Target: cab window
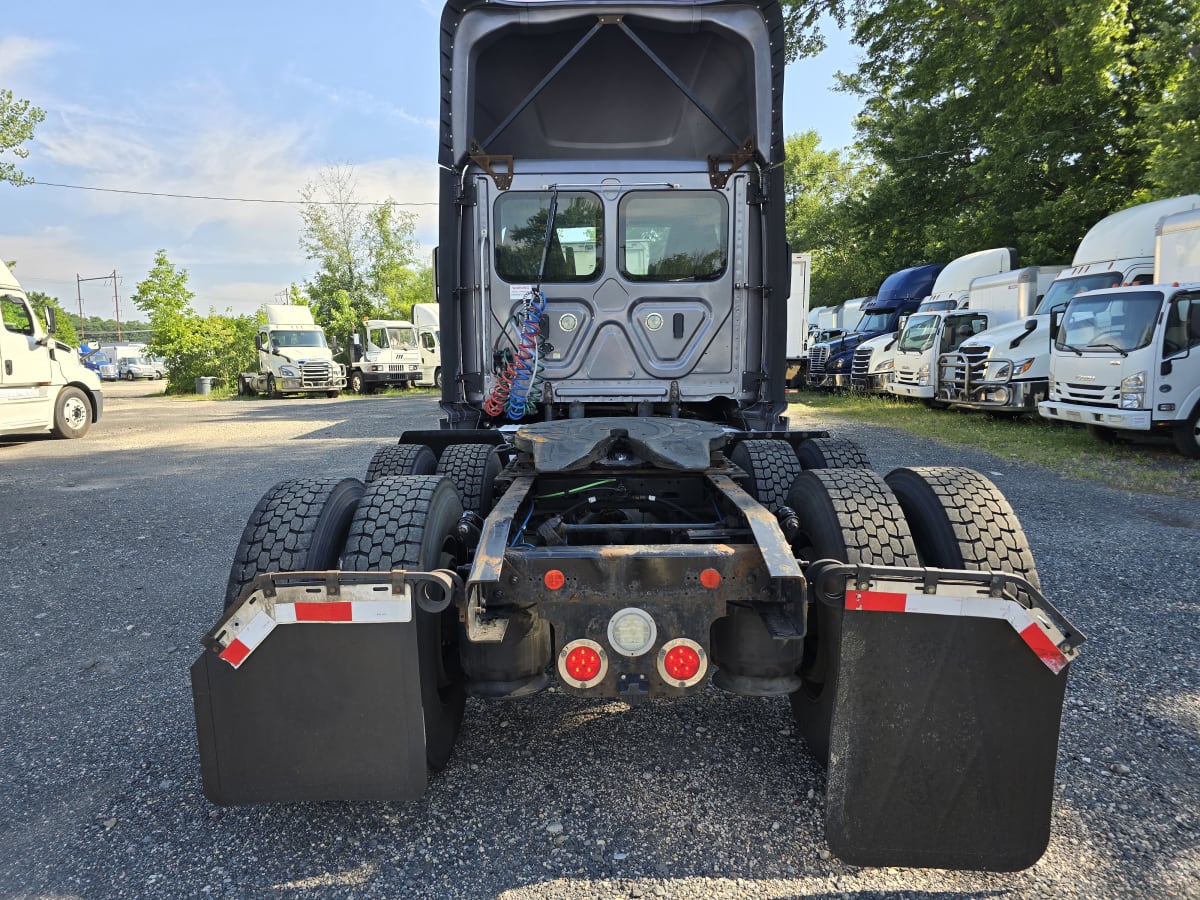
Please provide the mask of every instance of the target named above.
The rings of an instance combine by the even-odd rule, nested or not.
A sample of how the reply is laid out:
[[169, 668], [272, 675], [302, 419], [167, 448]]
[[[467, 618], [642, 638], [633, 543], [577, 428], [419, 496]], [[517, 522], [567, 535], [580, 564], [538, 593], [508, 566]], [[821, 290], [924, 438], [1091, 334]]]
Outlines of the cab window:
[[647, 191], [627, 194], [619, 206], [620, 268], [623, 275], [632, 281], [658, 281], [689, 282], [717, 280], [725, 273], [728, 262], [728, 217], [726, 200], [721, 194], [714, 192]]
[[[549, 245], [545, 239], [553, 192], [517, 192], [509, 191], [497, 198], [494, 209], [495, 227], [495, 272], [508, 283], [558, 282], [563, 283], [594, 281], [603, 268], [603, 206], [598, 195], [585, 192], [559, 192]], [[544, 272], [539, 271], [545, 254]]]
[[26, 305], [17, 297], [10, 295], [0, 296], [0, 311], [5, 329], [10, 332], [32, 336], [34, 332], [33, 323]]
[[1168, 309], [1164, 333], [1163, 356], [1167, 357], [1176, 355], [1200, 346], [1200, 294], [1190, 293], [1180, 293], [1173, 298]]

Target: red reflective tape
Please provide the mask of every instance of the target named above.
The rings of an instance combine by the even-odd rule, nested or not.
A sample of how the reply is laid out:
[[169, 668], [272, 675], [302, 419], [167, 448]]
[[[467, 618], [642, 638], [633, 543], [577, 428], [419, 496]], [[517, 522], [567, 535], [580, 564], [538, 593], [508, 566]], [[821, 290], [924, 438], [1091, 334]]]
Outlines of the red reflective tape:
[[307, 602], [294, 604], [297, 622], [347, 622], [352, 621], [352, 603], [344, 601], [340, 602]]
[[1062, 652], [1048, 637], [1035, 622], [1019, 632], [1020, 636], [1025, 642], [1043, 662], [1046, 666], [1056, 673], [1060, 672], [1066, 665], [1068, 661]]
[[848, 590], [846, 594], [845, 608], [855, 610], [902, 612], [906, 611], [908, 595], [904, 593]]
[[236, 638], [221, 652], [220, 657], [235, 667], [239, 666], [251, 652], [252, 648], [241, 642]]

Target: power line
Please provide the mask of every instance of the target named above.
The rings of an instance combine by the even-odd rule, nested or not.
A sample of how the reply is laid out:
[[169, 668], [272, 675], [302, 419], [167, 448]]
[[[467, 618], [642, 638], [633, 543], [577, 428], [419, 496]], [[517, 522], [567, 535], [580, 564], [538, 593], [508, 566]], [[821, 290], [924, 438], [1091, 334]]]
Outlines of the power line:
[[438, 202], [360, 201], [320, 201], [292, 200], [183, 194], [166, 192], [144, 191], [128, 189], [118, 189], [47, 182], [34, 180], [31, 184], [68, 189], [130, 195], [180, 199], [287, 205], [363, 206], [384, 206], [389, 204], [405, 207], [418, 206], [437, 206]]

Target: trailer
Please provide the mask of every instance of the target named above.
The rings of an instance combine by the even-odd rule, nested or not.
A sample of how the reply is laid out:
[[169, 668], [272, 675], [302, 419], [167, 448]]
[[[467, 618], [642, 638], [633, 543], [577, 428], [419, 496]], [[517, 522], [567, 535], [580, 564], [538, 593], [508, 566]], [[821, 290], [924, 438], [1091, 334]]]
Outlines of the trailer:
[[790, 429], [783, 411], [789, 256], [783, 225], [783, 17], [777, 2], [495, 2], [450, 0], [442, 15], [441, 212], [437, 286], [443, 344], [442, 428], [404, 433], [374, 454], [364, 480], [337, 476], [282, 480], [257, 503], [236, 550], [221, 613], [191, 671], [204, 793], [217, 804], [363, 799], [415, 801], [452, 756], [467, 697], [516, 700], [556, 685], [565, 695], [640, 703], [718, 689], [790, 703], [807, 750], [828, 769], [825, 831], [832, 851], [851, 864], [1014, 870], [1033, 864], [1047, 845], [1065, 678], [1083, 637], [1043, 596], [1027, 541], [1009, 504], [983, 475], [961, 468], [899, 468], [884, 477], [869, 469], [862, 448], [816, 429]]

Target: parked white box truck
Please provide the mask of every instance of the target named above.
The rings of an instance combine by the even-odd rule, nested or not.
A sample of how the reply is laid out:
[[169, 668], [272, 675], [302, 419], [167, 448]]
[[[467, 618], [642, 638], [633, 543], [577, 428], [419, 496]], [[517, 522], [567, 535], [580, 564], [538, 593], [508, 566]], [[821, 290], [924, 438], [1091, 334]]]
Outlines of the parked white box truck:
[[441, 387], [442, 371], [439, 314], [438, 303], [418, 303], [413, 306], [412, 315], [414, 324], [417, 328], [419, 346], [421, 357], [421, 371], [420, 384]]
[[786, 352], [786, 382], [789, 387], [798, 388], [804, 383], [809, 346], [808, 320], [810, 300], [811, 266], [811, 255], [807, 253], [792, 253], [791, 258], [791, 277], [788, 304]]
[[1005, 414], [1032, 413], [1048, 395], [1050, 348], [1050, 312], [1064, 310], [1072, 296], [1085, 291], [1128, 284], [1146, 284], [1153, 281], [1154, 246], [1158, 222], [1165, 216], [1200, 207], [1200, 195], [1194, 194], [1142, 204], [1119, 211], [1097, 222], [1084, 237], [1077, 250], [1071, 268], [1063, 270], [1042, 299], [1033, 317], [999, 326], [965, 340], [957, 351], [939, 358], [939, 396], [954, 406]]
[[267, 324], [260, 327], [256, 337], [259, 371], [239, 375], [238, 393], [263, 394], [275, 398], [291, 393], [324, 393], [330, 397], [337, 397], [346, 384], [345, 368], [334, 360], [323, 330], [316, 325], [308, 306], [283, 304], [264, 304]]
[[[1012, 248], [995, 248], [969, 253], [954, 259], [938, 273], [929, 296], [919, 304], [915, 313], [957, 309], [966, 305], [971, 284], [974, 278], [1009, 271], [1016, 262], [1016, 251]], [[873, 337], [856, 348], [851, 366], [851, 386], [857, 390], [879, 393], [886, 392], [894, 376], [895, 352], [900, 329]], [[901, 329], [904, 322], [898, 321]]]
[[1039, 405], [1039, 413], [1046, 418], [1083, 424], [1101, 440], [1111, 440], [1120, 433], [1145, 432], [1171, 435], [1180, 454], [1200, 459], [1200, 208], [1164, 217], [1157, 228], [1154, 285], [1087, 292], [1072, 298], [1063, 314], [1050, 355], [1050, 398]]
[[957, 349], [966, 339], [996, 326], [1032, 315], [1045, 291], [1062, 270], [1063, 266], [1031, 266], [976, 278], [972, 282], [963, 308], [939, 311], [919, 310], [910, 318], [901, 332], [894, 351], [894, 375], [886, 387], [890, 393], [923, 401], [926, 405], [940, 407], [946, 404], [937, 398], [938, 380], [938, 358]]
[[52, 308], [47, 309], [46, 329], [39, 322], [25, 293], [7, 266], [0, 260], [0, 434], [26, 434], [49, 432], [60, 438], [81, 438], [102, 415], [103, 398], [99, 376], [83, 365], [76, 350], [53, 337], [56, 316]]

